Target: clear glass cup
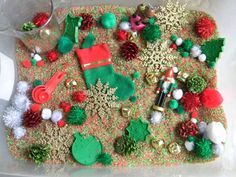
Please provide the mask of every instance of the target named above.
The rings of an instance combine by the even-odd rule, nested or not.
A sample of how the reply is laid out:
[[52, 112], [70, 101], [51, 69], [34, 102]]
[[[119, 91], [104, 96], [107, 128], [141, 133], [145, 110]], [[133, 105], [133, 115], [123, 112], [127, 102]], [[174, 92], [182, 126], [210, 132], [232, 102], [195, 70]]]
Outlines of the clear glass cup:
[[[64, 0], [4, 0], [0, 0], [0, 33], [8, 35], [14, 36], [22, 40], [25, 45], [30, 51], [40, 53], [44, 53], [53, 49], [57, 44], [58, 39], [61, 35], [61, 33], [58, 20], [54, 14], [54, 11], [59, 5]], [[23, 31], [22, 28], [23, 24], [32, 20], [35, 15], [40, 12], [44, 12], [48, 14], [49, 18], [47, 22], [42, 26], [40, 28], [36, 28], [30, 31]]]

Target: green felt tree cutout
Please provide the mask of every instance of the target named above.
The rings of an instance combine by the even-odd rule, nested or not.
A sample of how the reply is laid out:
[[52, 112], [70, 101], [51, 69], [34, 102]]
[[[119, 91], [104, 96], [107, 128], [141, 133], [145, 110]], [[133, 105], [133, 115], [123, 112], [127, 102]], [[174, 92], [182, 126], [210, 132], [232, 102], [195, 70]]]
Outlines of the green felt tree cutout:
[[112, 163], [112, 159], [110, 155], [103, 152], [103, 148], [101, 142], [91, 135], [86, 137], [82, 135], [78, 132], [77, 131], [74, 135], [74, 137], [75, 139], [71, 149], [73, 158], [79, 163], [86, 166], [90, 166], [98, 162], [102, 163], [105, 165], [109, 165]]
[[131, 120], [130, 124], [129, 125], [126, 129], [128, 131], [129, 137], [133, 138], [136, 142], [143, 141], [145, 141], [147, 136], [151, 134], [149, 128], [148, 123], [142, 121], [140, 117], [139, 119], [135, 120]]
[[216, 38], [218, 39], [213, 39], [209, 41], [207, 41], [201, 45], [201, 49], [202, 53], [206, 55], [206, 62], [210, 68], [214, 68], [218, 58], [219, 58], [220, 54], [223, 50], [224, 42], [224, 38]]

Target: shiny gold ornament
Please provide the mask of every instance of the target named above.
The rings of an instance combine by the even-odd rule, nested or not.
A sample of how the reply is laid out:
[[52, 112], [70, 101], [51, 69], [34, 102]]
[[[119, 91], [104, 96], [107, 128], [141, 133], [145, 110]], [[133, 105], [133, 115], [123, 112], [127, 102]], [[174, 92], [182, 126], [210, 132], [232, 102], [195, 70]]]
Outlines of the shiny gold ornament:
[[72, 78], [70, 78], [65, 81], [65, 86], [68, 88], [77, 88], [78, 84], [78, 82]]
[[177, 76], [177, 80], [181, 81], [182, 82], [186, 82], [186, 80], [189, 76], [189, 74], [185, 72], [182, 72], [180, 71]]
[[178, 143], [174, 142], [170, 144], [169, 144], [168, 148], [170, 153], [176, 155], [180, 153], [181, 151], [181, 147]]
[[159, 152], [157, 153], [161, 153], [161, 150], [165, 147], [165, 143], [163, 139], [156, 140], [154, 137], [151, 141], [151, 146]]
[[137, 107], [133, 106], [134, 107], [128, 106], [123, 106], [121, 109], [121, 113], [123, 117], [128, 118], [129, 117], [134, 118], [138, 117], [136, 115], [138, 111]]
[[157, 75], [155, 72], [151, 72], [147, 73], [145, 78], [147, 82], [149, 85], [153, 85], [157, 83], [158, 82]]
[[137, 40], [137, 32], [132, 32], [129, 38], [130, 41], [135, 41], [136, 38]]

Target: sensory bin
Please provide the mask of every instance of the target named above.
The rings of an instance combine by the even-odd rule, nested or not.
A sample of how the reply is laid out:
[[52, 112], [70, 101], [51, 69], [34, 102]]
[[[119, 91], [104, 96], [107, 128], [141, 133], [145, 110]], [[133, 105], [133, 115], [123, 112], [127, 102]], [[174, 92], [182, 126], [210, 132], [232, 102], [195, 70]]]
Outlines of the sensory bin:
[[[11, 104], [6, 110], [2, 118], [6, 126], [7, 142], [11, 154], [17, 159], [33, 161], [37, 164], [47, 163], [52, 164], [75, 164], [89, 166], [170, 166], [185, 163], [200, 163], [212, 161], [223, 153], [226, 134], [227, 123], [222, 105], [223, 99], [217, 89], [217, 77], [215, 67], [223, 49], [224, 39], [218, 35], [216, 23], [212, 17], [203, 12], [186, 9], [185, 5], [168, 1], [166, 6], [154, 7], [144, 4], [137, 7], [125, 7], [109, 5], [81, 7], [72, 7], [69, 12], [62, 9], [58, 12], [57, 16], [68, 13], [65, 21], [61, 26], [62, 37], [59, 39], [57, 48], [42, 55], [32, 53], [26, 49], [22, 41], [17, 41], [16, 54], [19, 81]], [[36, 87], [44, 85], [57, 73], [60, 81], [47, 102], [41, 103], [32, 96]], [[32, 30], [23, 24], [24, 30]], [[47, 18], [43, 15], [37, 20], [42, 19]]]

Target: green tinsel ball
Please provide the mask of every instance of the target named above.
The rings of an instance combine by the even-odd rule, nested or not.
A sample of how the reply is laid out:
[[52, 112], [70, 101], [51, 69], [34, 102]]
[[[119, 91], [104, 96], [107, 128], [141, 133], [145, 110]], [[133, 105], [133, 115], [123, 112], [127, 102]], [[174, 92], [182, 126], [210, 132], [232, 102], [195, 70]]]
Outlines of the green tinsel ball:
[[110, 154], [104, 153], [103, 153], [98, 157], [97, 161], [100, 163], [103, 163], [101, 164], [108, 166], [106, 165], [111, 165], [113, 160]]
[[37, 79], [33, 82], [33, 86], [36, 87], [36, 86], [43, 85], [43, 84], [42, 80]]
[[136, 140], [134, 140], [126, 135], [124, 135], [116, 139], [114, 146], [115, 152], [121, 155], [129, 155], [133, 152], [137, 150], [137, 145], [135, 141]]
[[36, 66], [37, 65], [37, 61], [35, 59], [31, 59], [31, 62], [32, 66]]
[[22, 30], [25, 31], [30, 31], [36, 28], [37, 28], [35, 24], [33, 22], [29, 21], [29, 22], [24, 23], [22, 27]]
[[49, 157], [49, 147], [41, 144], [34, 144], [28, 147], [28, 157], [33, 160], [36, 164], [40, 164], [46, 161]]
[[153, 43], [157, 41], [159, 38], [160, 40], [161, 34], [161, 32], [159, 26], [156, 24], [150, 24], [146, 26], [143, 31], [142, 36], [143, 34], [143, 39], [147, 41], [148, 42]]
[[195, 93], [201, 93], [207, 86], [207, 81], [206, 83], [205, 79], [198, 75], [195, 75], [188, 77], [187, 82], [187, 87], [190, 92]]
[[201, 139], [196, 141], [195, 144], [194, 150], [197, 156], [203, 159], [208, 159], [212, 158], [213, 152], [212, 146], [212, 142], [210, 140], [203, 138]]
[[116, 26], [117, 22], [116, 23], [116, 18], [115, 14], [111, 13], [112, 12], [108, 12], [104, 14], [101, 16], [100, 22], [103, 27], [103, 28], [108, 29], [110, 29]]
[[140, 72], [137, 71], [133, 73], [132, 76], [134, 79], [139, 79], [141, 75]]
[[176, 41], [178, 37], [176, 35], [172, 35], [170, 39], [171, 39], [171, 41], [175, 42]]
[[184, 114], [185, 112], [184, 107], [181, 105], [179, 105], [176, 110], [178, 114]]
[[191, 39], [187, 39], [183, 41], [182, 46], [185, 51], [190, 52], [190, 51], [193, 46], [193, 41], [192, 43]]
[[173, 99], [171, 101], [170, 99], [169, 106], [170, 109], [174, 109], [178, 108], [178, 104], [179, 105], [177, 100]]
[[87, 119], [87, 115], [84, 109], [80, 108], [80, 106], [76, 105], [78, 106], [72, 106], [72, 107], [69, 113], [68, 112], [67, 120], [68, 124], [77, 125], [82, 125]]
[[136, 102], [137, 101], [137, 97], [136, 96], [132, 96], [128, 99], [132, 102]]
[[63, 53], [61, 54], [66, 54], [70, 52], [73, 48], [74, 43], [70, 40], [71, 39], [65, 36], [63, 36], [59, 39], [58, 44], [58, 48], [59, 52]]

